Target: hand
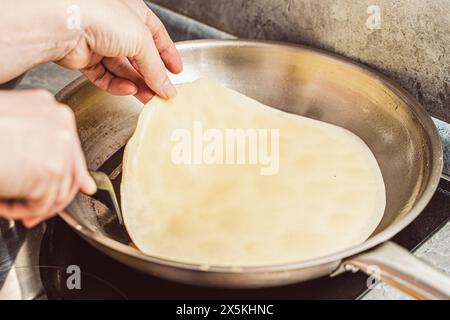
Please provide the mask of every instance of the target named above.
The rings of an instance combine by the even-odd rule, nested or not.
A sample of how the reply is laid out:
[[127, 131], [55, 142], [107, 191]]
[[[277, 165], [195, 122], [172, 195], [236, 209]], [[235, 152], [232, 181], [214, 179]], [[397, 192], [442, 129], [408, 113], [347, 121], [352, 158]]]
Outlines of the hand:
[[29, 90], [27, 91], [0, 91], [0, 145], [2, 149], [0, 172], [0, 217], [15, 219], [22, 219], [25, 226], [31, 227], [66, 207], [78, 191], [93, 195], [97, 189], [95, 183], [88, 173], [77, 134], [73, 112], [68, 107], [57, 102], [50, 93], [42, 90]]
[[[42, 0], [38, 1], [18, 0], [2, 0], [2, 10], [0, 22], [0, 61], [7, 61], [2, 66], [0, 74], [0, 84], [19, 75], [35, 65], [50, 61], [55, 61], [67, 68], [79, 70], [97, 86], [115, 95], [126, 95], [133, 94], [145, 104], [155, 93], [166, 99], [176, 95], [176, 90], [170, 82], [166, 73], [166, 68], [174, 74], [182, 71], [182, 64], [180, 56], [162, 23], [142, 0]], [[69, 8], [78, 7], [80, 22], [80, 28], [69, 27], [67, 22], [71, 19]]]
[[143, 102], [147, 102], [155, 93], [164, 98], [171, 98], [176, 94], [176, 90], [167, 76], [165, 67], [174, 73], [181, 72], [182, 68], [181, 58], [161, 21], [157, 17], [145, 4], [142, 0], [97, 0], [95, 1], [75, 1], [80, 7], [80, 14], [83, 25], [83, 31], [79, 36], [75, 47], [65, 54], [57, 63], [71, 69], [80, 69], [85, 76], [97, 86], [115, 95], [134, 95]]

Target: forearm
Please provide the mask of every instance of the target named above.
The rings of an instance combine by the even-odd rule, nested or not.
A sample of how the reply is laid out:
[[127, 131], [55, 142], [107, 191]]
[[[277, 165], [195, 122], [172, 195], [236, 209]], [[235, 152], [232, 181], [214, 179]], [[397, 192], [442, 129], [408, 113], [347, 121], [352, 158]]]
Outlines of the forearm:
[[19, 75], [28, 69], [38, 64], [50, 61], [57, 60], [62, 57], [75, 46], [81, 34], [81, 30], [68, 27], [68, 19], [70, 19], [70, 12], [67, 11], [75, 1], [65, 0], [44, 0], [38, 1], [16, 0], [0, 0], [1, 11], [0, 16], [0, 84]]

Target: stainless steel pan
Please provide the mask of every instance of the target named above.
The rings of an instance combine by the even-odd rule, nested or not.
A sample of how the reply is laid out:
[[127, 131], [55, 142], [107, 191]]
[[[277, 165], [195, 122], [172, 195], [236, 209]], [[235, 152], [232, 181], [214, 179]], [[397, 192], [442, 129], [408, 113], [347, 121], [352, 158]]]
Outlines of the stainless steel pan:
[[[383, 219], [375, 232], [364, 243], [324, 257], [295, 263], [244, 268], [212, 267], [206, 270], [200, 266], [169, 261], [145, 255], [130, 245], [123, 227], [119, 224], [115, 214], [99, 202], [80, 194], [60, 216], [95, 247], [127, 265], [156, 276], [187, 283], [226, 287], [266, 287], [298, 282], [347, 270], [368, 272], [377, 271], [374, 275], [406, 291], [417, 298], [450, 298], [450, 280], [446, 277], [389, 240], [418, 216], [433, 195], [440, 178], [442, 167], [442, 152], [439, 138], [431, 119], [415, 99], [390, 80], [363, 66], [341, 57], [305, 47], [278, 43], [238, 40], [204, 40], [183, 42], [176, 44], [183, 57], [185, 69], [182, 74], [171, 77], [177, 83], [193, 80], [199, 77], [211, 78], [271, 106], [345, 127], [358, 135], [368, 144], [378, 160], [386, 184], [387, 206]], [[81, 140], [90, 170], [97, 170], [124, 145], [132, 134], [142, 105], [133, 97], [114, 97], [96, 88], [84, 79], [80, 77], [57, 94], [57, 98], [72, 107], [76, 115]]]

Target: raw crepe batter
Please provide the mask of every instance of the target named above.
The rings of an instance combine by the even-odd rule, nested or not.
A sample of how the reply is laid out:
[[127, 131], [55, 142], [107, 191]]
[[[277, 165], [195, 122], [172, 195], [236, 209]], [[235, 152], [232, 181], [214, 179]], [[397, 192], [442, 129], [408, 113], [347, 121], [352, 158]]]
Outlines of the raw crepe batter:
[[[361, 139], [346, 129], [297, 115], [289, 114], [262, 104], [237, 92], [206, 80], [198, 80], [191, 83], [179, 85], [177, 97], [168, 101], [155, 97], [142, 110], [135, 133], [126, 146], [124, 158], [121, 192], [124, 221], [131, 238], [139, 249], [146, 254], [173, 260], [204, 265], [250, 266], [292, 262], [323, 256], [360, 243], [367, 239], [381, 220], [385, 206], [385, 190], [382, 176], [374, 155]], [[276, 174], [261, 175], [261, 164], [238, 164], [234, 165], [173, 163], [171, 154], [175, 143], [172, 138], [175, 130], [182, 128], [192, 131], [194, 122], [200, 122], [205, 129], [248, 128], [279, 129], [279, 169]]]

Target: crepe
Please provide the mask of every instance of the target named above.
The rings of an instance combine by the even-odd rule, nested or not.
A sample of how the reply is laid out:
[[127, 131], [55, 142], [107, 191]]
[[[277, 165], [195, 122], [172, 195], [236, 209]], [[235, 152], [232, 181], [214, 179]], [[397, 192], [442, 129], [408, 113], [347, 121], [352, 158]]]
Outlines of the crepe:
[[[128, 232], [135, 245], [145, 254], [176, 261], [211, 266], [256, 266], [300, 261], [330, 254], [360, 243], [367, 239], [381, 220], [385, 207], [385, 189], [381, 172], [374, 156], [366, 144], [352, 132], [337, 126], [271, 108], [239, 93], [207, 80], [203, 79], [177, 86], [178, 95], [169, 101], [155, 97], [144, 108], [139, 118], [136, 130], [125, 149], [121, 190], [123, 217]], [[226, 140], [227, 132], [236, 133], [235, 137], [246, 138], [247, 144], [237, 139], [232, 143]], [[190, 143], [190, 154], [186, 147], [186, 142]]]

